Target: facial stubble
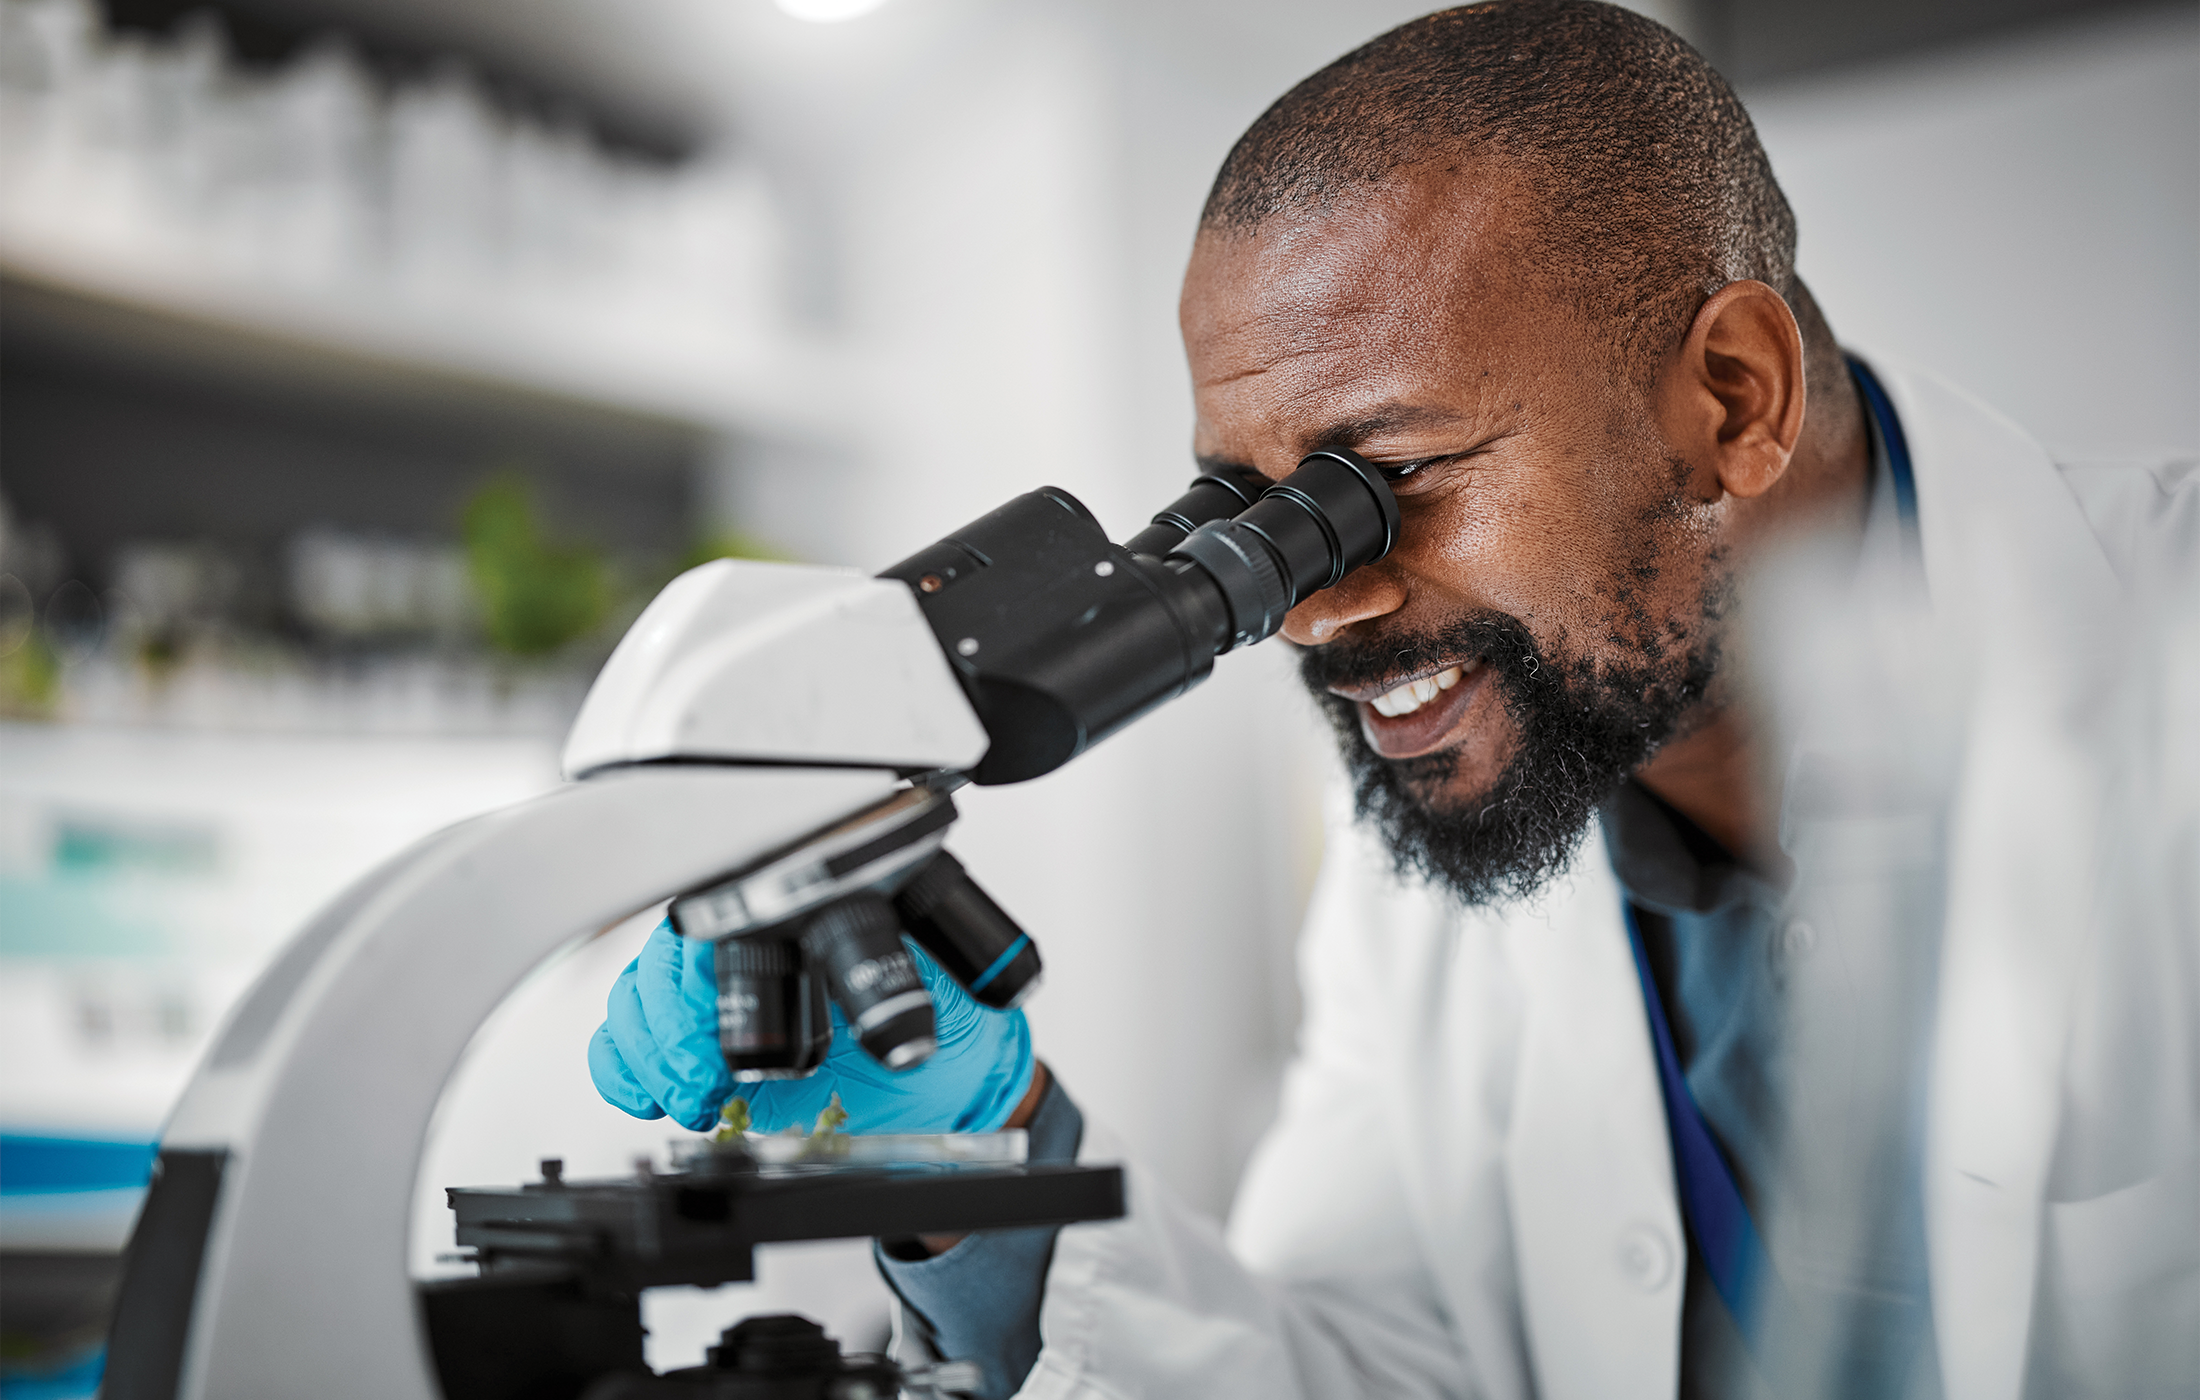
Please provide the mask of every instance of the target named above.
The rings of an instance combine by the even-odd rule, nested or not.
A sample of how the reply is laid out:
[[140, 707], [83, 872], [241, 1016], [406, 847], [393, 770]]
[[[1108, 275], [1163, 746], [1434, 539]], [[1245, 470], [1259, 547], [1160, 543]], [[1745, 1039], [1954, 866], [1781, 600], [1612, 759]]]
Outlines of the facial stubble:
[[[1611, 576], [1602, 592], [1610, 635], [1633, 638], [1621, 653], [1568, 654], [1562, 643], [1541, 645], [1522, 619], [1494, 610], [1463, 615], [1429, 632], [1348, 636], [1301, 652], [1300, 673], [1334, 726], [1353, 783], [1357, 814], [1380, 833], [1401, 875], [1425, 877], [1470, 906], [1530, 898], [1566, 872], [1596, 811], [1620, 784], [1688, 724], [1718, 674], [1722, 623], [1733, 588], [1722, 550], [1679, 548], [1684, 506], [1669, 500], [1644, 518], [1643, 548]], [[1363, 686], [1452, 664], [1487, 666], [1513, 733], [1512, 749], [1485, 790], [1463, 796], [1452, 791], [1467, 755], [1454, 748], [1394, 761], [1377, 753], [1362, 729], [1357, 705], [1328, 688]], [[1660, 618], [1646, 600], [1666, 561], [1692, 556], [1701, 564], [1693, 615]]]

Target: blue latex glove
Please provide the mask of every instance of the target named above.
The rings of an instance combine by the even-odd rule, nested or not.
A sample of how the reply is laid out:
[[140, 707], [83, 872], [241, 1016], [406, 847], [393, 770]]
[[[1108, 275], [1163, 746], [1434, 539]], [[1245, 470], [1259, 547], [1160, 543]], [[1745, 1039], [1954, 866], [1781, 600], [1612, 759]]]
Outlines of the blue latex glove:
[[668, 1116], [696, 1132], [713, 1128], [725, 1101], [737, 1094], [749, 1101], [752, 1131], [773, 1132], [795, 1125], [808, 1130], [836, 1092], [849, 1116], [846, 1130], [862, 1133], [929, 1133], [997, 1130], [1027, 1093], [1035, 1071], [1028, 1027], [1021, 1009], [1002, 1012], [977, 1004], [913, 942], [910, 946], [935, 1006], [939, 1048], [927, 1062], [903, 1073], [888, 1070], [859, 1048], [837, 1004], [830, 1007], [834, 1033], [826, 1062], [810, 1078], [736, 1084], [719, 1051], [713, 945], [677, 936], [667, 921], [654, 930], [641, 953], [616, 979], [607, 1003], [607, 1019], [590, 1041], [588, 1056], [593, 1082], [607, 1102], [640, 1119]]

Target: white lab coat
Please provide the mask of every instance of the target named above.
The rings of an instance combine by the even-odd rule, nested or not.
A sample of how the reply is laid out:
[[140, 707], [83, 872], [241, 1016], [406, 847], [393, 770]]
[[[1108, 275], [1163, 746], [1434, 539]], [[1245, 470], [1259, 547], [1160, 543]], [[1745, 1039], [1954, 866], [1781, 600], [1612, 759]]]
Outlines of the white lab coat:
[[[1489, 1397], [1493, 1400], [1662, 1400], [1675, 1394], [1686, 1247], [1646, 1019], [1614, 880], [1600, 845], [1583, 853], [1568, 884], [1529, 908], [1468, 912], [1396, 877], [1366, 835], [1335, 823], [1300, 954], [1306, 1020], [1279, 1118], [1250, 1165], [1227, 1236], [1131, 1163], [1128, 1218], [1063, 1230], [1046, 1283], [1042, 1354], [1022, 1393], [1034, 1397]], [[1977, 642], [1987, 709], [1972, 712], [1951, 834], [1926, 1165], [1929, 1263], [1943, 1382], [1950, 1400], [2005, 1400], [2115, 1386], [2113, 1364], [2137, 1350], [2169, 1394], [2200, 1385], [2200, 1130], [2194, 1127], [2194, 889], [2188, 881], [2141, 988], [2101, 989], [2089, 970], [2100, 913], [2097, 857], [2115, 807], [2105, 749], [2131, 735], [2094, 723], [2130, 573], [2200, 560], [2200, 476], [2187, 465], [2061, 470], [2013, 424], [1929, 377], [1883, 369], [1912, 451], [1924, 563], [1935, 615]], [[2116, 1179], [2080, 1181], [2077, 1200], [2055, 1181], [2058, 1133], [2073, 1109], [2137, 1076], [2158, 1084], [2167, 1121]], [[2133, 1020], [2132, 996], [2151, 1027], [2139, 1068], [2079, 1043]], [[1121, 1143], [1088, 1121], [1084, 1160], [1124, 1160]]]

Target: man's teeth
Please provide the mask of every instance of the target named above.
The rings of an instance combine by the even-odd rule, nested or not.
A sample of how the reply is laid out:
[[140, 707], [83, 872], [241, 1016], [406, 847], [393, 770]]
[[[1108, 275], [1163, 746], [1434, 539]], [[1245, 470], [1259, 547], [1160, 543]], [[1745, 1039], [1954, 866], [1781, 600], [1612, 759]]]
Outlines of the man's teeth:
[[1457, 685], [1462, 678], [1462, 668], [1454, 666], [1432, 676], [1408, 682], [1383, 695], [1376, 697], [1371, 703], [1376, 712], [1385, 717], [1396, 717], [1417, 711], [1440, 693]]

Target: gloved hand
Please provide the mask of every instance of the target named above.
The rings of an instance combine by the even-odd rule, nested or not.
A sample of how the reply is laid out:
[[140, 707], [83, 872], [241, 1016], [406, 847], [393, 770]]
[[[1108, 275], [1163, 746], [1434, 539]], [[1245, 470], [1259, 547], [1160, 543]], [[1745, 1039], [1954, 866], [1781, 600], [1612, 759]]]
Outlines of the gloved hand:
[[836, 1092], [849, 1116], [846, 1129], [864, 1134], [996, 1131], [1014, 1111], [1032, 1083], [1034, 1062], [1026, 1019], [1020, 1009], [1002, 1012], [978, 1004], [913, 943], [909, 943], [935, 1007], [938, 1049], [926, 1063], [905, 1072], [887, 1070], [858, 1046], [837, 1003], [830, 1008], [834, 1032], [826, 1062], [809, 1078], [736, 1084], [717, 1045], [717, 989], [711, 943], [679, 937], [666, 921], [653, 931], [641, 953], [614, 981], [605, 1021], [589, 1043], [591, 1077], [603, 1098], [634, 1117], [650, 1119], [668, 1115], [693, 1131], [709, 1131], [727, 1099], [737, 1094], [749, 1101], [752, 1131], [775, 1132], [792, 1125], [808, 1129]]

